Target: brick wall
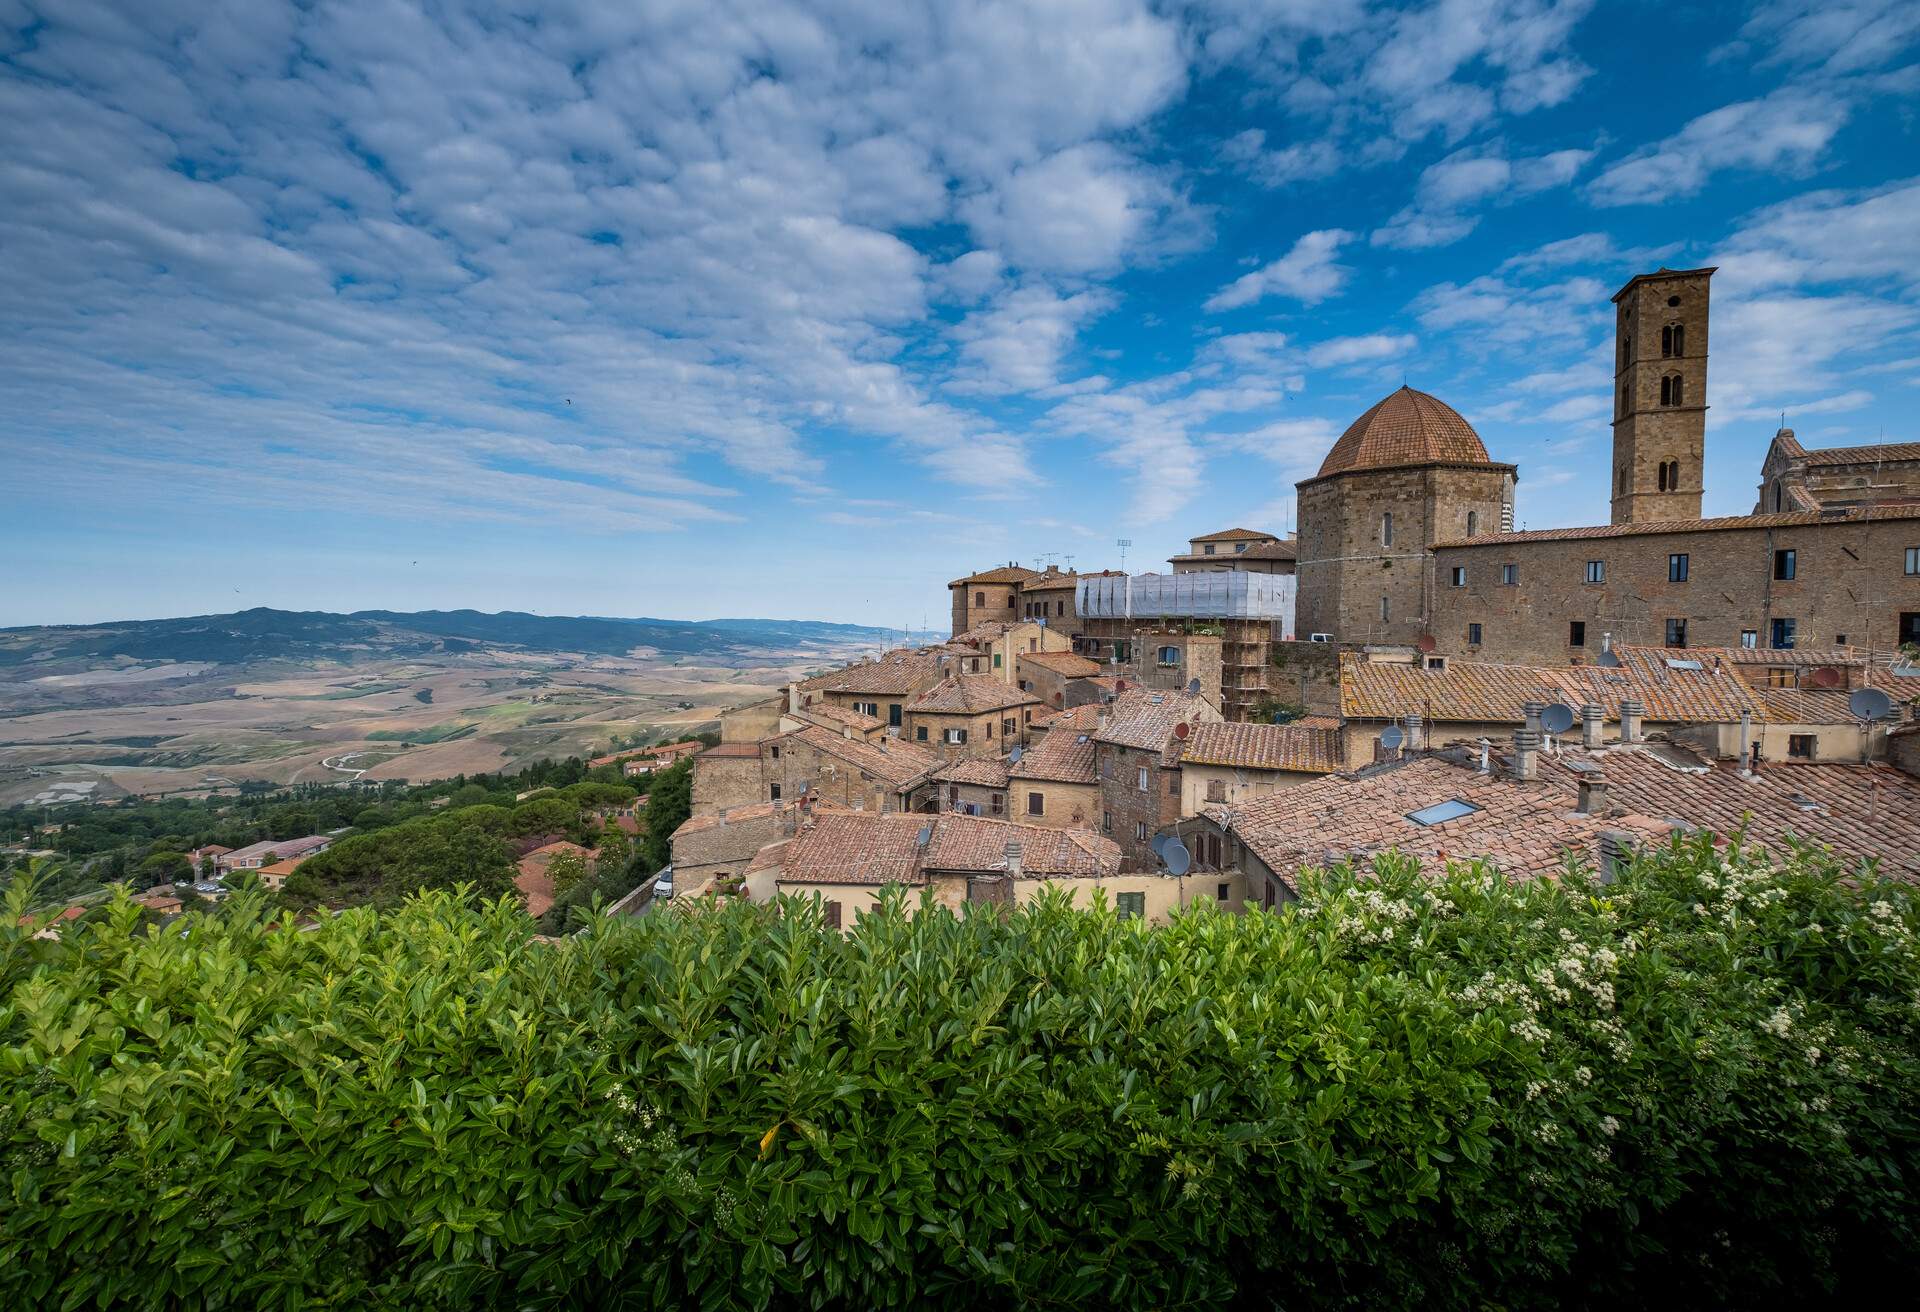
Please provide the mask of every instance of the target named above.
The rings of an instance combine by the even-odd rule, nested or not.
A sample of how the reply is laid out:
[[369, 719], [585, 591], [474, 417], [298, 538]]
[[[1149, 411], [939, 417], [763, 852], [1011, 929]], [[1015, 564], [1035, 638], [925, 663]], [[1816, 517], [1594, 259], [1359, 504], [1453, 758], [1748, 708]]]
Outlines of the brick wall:
[[898, 800], [887, 783], [872, 778], [845, 762], [794, 738], [785, 738], [762, 745], [763, 779], [767, 785], [760, 800], [772, 800], [772, 787], [779, 786], [779, 800], [797, 800], [810, 785], [813, 794], [856, 809], [879, 812], [900, 809]]
[[758, 756], [737, 757], [704, 755], [696, 759], [693, 771], [691, 807], [693, 815], [702, 815], [764, 799], [761, 762]]
[[[1904, 574], [1905, 551], [1920, 544], [1920, 518], [1821, 523], [1454, 546], [1437, 551], [1434, 634], [1438, 651], [1527, 663], [1557, 664], [1597, 659], [1605, 632], [1626, 644], [1662, 645], [1668, 618], [1685, 620], [1688, 646], [1739, 646], [1743, 631], [1753, 631], [1760, 646], [1771, 646], [1773, 619], [1793, 619], [1797, 647], [1825, 647], [1844, 642], [1885, 652], [1897, 643], [1903, 615], [1920, 617], [1920, 575]], [[1795, 579], [1775, 580], [1775, 551], [1795, 551]], [[1670, 581], [1669, 556], [1686, 555], [1686, 581]], [[1604, 562], [1604, 583], [1585, 582], [1588, 561]], [[1445, 586], [1455, 565], [1466, 569], [1465, 587]], [[1501, 584], [1504, 564], [1518, 567], [1518, 583]], [[1583, 644], [1574, 643], [1573, 623], [1584, 625]], [[1480, 643], [1474, 646], [1468, 625], [1481, 624]]]
[[[943, 760], [990, 758], [1002, 755], [1013, 746], [1029, 742], [1027, 726], [1037, 708], [1031, 705], [1021, 705], [976, 715], [914, 711], [907, 712], [902, 736], [933, 752]], [[963, 729], [968, 737], [964, 743], [950, 743], [945, 740], [948, 729]], [[1006, 726], [1009, 719], [1015, 723], [1010, 733]]]
[[[1096, 750], [1103, 831], [1119, 845], [1130, 863], [1154, 862], [1150, 841], [1161, 828], [1180, 818], [1180, 771], [1161, 768], [1159, 751], [1098, 744]], [[1139, 788], [1139, 771], [1144, 768], [1147, 773], [1147, 789]]]
[[[1009, 792], [1010, 818], [1024, 823], [1054, 828], [1099, 828], [1101, 807], [1100, 789], [1094, 784], [1079, 784], [1014, 778], [1011, 782]], [[1036, 815], [1028, 808], [1032, 793], [1042, 794], [1042, 812]]]

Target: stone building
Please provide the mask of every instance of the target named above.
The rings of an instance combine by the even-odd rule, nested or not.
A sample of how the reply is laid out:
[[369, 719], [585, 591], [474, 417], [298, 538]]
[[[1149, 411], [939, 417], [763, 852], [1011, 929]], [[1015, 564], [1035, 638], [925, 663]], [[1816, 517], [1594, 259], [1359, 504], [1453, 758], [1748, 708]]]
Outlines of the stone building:
[[1202, 697], [1181, 692], [1161, 692], [1130, 689], [1108, 707], [1092, 735], [1101, 806], [1100, 830], [1116, 841], [1130, 860], [1152, 863], [1151, 837], [1181, 816], [1180, 751], [1195, 725], [1218, 722], [1221, 714]]
[[1755, 513], [1858, 508], [1864, 506], [1920, 500], [1920, 442], [1818, 449], [1809, 451], [1800, 444], [1791, 428], [1779, 429], [1763, 461]]
[[1321, 716], [1280, 725], [1268, 723], [1206, 723], [1193, 725], [1181, 749], [1181, 815], [1191, 815], [1212, 804], [1238, 804], [1291, 785], [1315, 779], [1346, 768], [1338, 722]]
[[904, 734], [917, 746], [936, 754], [941, 760], [996, 756], [1028, 740], [1027, 727], [1042, 704], [1039, 699], [992, 674], [949, 676], [906, 704]]
[[1359, 643], [1410, 643], [1427, 629], [1431, 548], [1436, 541], [1470, 538], [1511, 528], [1516, 466], [1492, 461], [1477, 433], [1452, 408], [1435, 398], [1404, 386], [1369, 409], [1346, 430], [1327, 455], [1317, 475], [1297, 485], [1299, 517], [1297, 633]]
[[1242, 528], [1234, 528], [1195, 537], [1189, 540], [1189, 552], [1169, 557], [1168, 562], [1175, 573], [1226, 570], [1242, 570], [1253, 573], [1292, 574], [1295, 569], [1297, 543], [1294, 539]]
[[1703, 491], [1708, 342], [1709, 287], [1714, 268], [1638, 274], [1616, 293], [1616, 370], [1614, 386], [1612, 524], [1631, 524], [1700, 518]]
[[811, 726], [764, 740], [760, 745], [761, 801], [788, 801], [806, 795], [831, 801], [855, 810], [883, 812], [920, 810], [932, 801], [931, 775], [941, 762], [939, 757], [925, 748], [897, 738], [869, 741]]
[[1050, 708], [1057, 709], [1067, 707], [1067, 691], [1075, 681], [1099, 677], [1104, 668], [1089, 658], [1070, 651], [1044, 651], [1020, 654], [1016, 658], [1016, 685], [1038, 698]]
[[702, 815], [759, 801], [763, 795], [760, 741], [732, 741], [709, 748], [695, 759], [691, 792], [691, 815]]
[[956, 636], [986, 621], [1011, 621], [1021, 618], [1021, 587], [1042, 577], [1038, 572], [1010, 564], [954, 580], [950, 584], [951, 633]]
[[915, 696], [950, 675], [955, 661], [979, 654], [969, 647], [944, 646], [893, 651], [879, 658], [824, 673], [792, 685], [789, 695], [790, 709], [805, 709], [828, 705], [871, 716], [896, 729], [904, 725], [904, 707]]
[[995, 818], [1008, 818], [1009, 764], [1004, 758], [967, 758], [949, 761], [937, 769], [931, 777], [939, 810]]
[[1013, 622], [987, 622], [954, 637], [947, 646], [952, 649], [965, 649], [968, 654], [958, 655], [951, 666], [952, 672], [962, 674], [989, 674], [1011, 684], [1017, 684], [1017, 657], [1044, 652], [1071, 652], [1073, 642], [1066, 631], [1034, 620], [1020, 620]]
[[676, 898], [698, 897], [712, 888], [716, 880], [732, 877], [744, 880], [749, 863], [765, 845], [796, 834], [801, 815], [844, 812], [846, 808], [810, 797], [777, 802], [759, 802], [689, 817], [670, 836]]
[[1023, 750], [1018, 760], [1008, 762], [1009, 794], [1014, 816], [1024, 823], [1052, 827], [1093, 828], [1100, 820], [1100, 790], [1092, 738], [1106, 712], [1105, 704], [1086, 704], [1050, 717], [1037, 743]]

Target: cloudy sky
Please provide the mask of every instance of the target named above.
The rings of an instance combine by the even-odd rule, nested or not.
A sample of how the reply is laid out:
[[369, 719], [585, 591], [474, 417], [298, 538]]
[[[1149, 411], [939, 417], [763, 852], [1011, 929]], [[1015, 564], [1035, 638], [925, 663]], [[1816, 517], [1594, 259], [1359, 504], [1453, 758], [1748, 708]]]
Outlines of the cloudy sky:
[[1907, 0], [1782, 0], [1757, 5], [1461, 0], [1388, 7], [1359, 0], [944, 0], [403, 3], [397, 0], [0, 0], [0, 623], [62, 622], [275, 606], [515, 609], [677, 617], [760, 615], [940, 625], [949, 577], [1044, 552], [1082, 568], [1156, 561], [1204, 530], [1291, 527], [1292, 491], [1350, 419], [1403, 380], [1452, 402], [1521, 474], [1518, 516], [1531, 527], [1605, 520], [1610, 293], [1635, 271], [1715, 263], [1708, 513], [1751, 510], [1759, 458], [1780, 417], [1819, 443], [1914, 439], [1920, 387], [1920, 7]]

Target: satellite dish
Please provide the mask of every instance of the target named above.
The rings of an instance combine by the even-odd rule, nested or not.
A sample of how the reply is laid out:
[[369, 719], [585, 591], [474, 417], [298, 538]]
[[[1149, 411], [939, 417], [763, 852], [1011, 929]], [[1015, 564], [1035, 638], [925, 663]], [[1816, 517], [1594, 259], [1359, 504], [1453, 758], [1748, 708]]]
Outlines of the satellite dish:
[[1892, 711], [1892, 700], [1886, 693], [1874, 688], [1863, 688], [1852, 693], [1849, 699], [1850, 714], [1861, 720], [1875, 720], [1886, 716]]
[[1830, 666], [1822, 666], [1811, 671], [1808, 677], [1808, 683], [1815, 688], [1829, 689], [1839, 686], [1844, 677], [1838, 668]]
[[1185, 722], [1179, 722], [1173, 728], [1173, 736], [1178, 740], [1183, 741], [1187, 739], [1190, 733], [1190, 726]]
[[1171, 840], [1171, 835], [1157, 834], [1150, 842], [1151, 849], [1157, 858], [1164, 862], [1165, 858], [1164, 852], [1167, 845]]
[[1190, 868], [1192, 859], [1190, 851], [1179, 838], [1172, 836], [1161, 851], [1161, 857], [1170, 873], [1177, 876], [1182, 875]]
[[1549, 733], [1562, 733], [1571, 727], [1575, 718], [1572, 708], [1563, 703], [1556, 702], [1545, 707], [1542, 713], [1542, 728]]
[[1272, 718], [1274, 724], [1278, 725], [1286, 723], [1286, 712], [1275, 712]]
[[1436, 639], [1429, 633], [1422, 633], [1417, 637], [1415, 645], [1422, 654], [1430, 654], [1435, 651], [1437, 644]]
[[1397, 750], [1405, 740], [1405, 736], [1402, 730], [1397, 726], [1390, 726], [1380, 734], [1380, 745], [1389, 750]]
[[1199, 695], [1202, 690], [1202, 684], [1200, 679], [1194, 678], [1189, 681], [1186, 688], [1187, 693], [1191, 695]]
[[1617, 654], [1611, 650], [1606, 650], [1601, 653], [1596, 663], [1599, 667], [1612, 668], [1619, 668], [1622, 663]]
[[1024, 749], [1020, 746], [1014, 746], [1009, 753], [1009, 758], [1012, 763], [1018, 763], [1022, 758]]

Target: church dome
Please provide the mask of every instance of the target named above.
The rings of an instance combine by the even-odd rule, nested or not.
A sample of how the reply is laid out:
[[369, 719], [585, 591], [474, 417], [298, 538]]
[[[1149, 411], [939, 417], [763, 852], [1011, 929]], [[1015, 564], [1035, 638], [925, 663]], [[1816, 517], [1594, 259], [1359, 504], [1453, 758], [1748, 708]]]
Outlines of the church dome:
[[1483, 442], [1473, 428], [1452, 408], [1433, 396], [1402, 386], [1361, 415], [1333, 445], [1318, 473], [1320, 477], [1356, 470], [1439, 464], [1492, 464]]

